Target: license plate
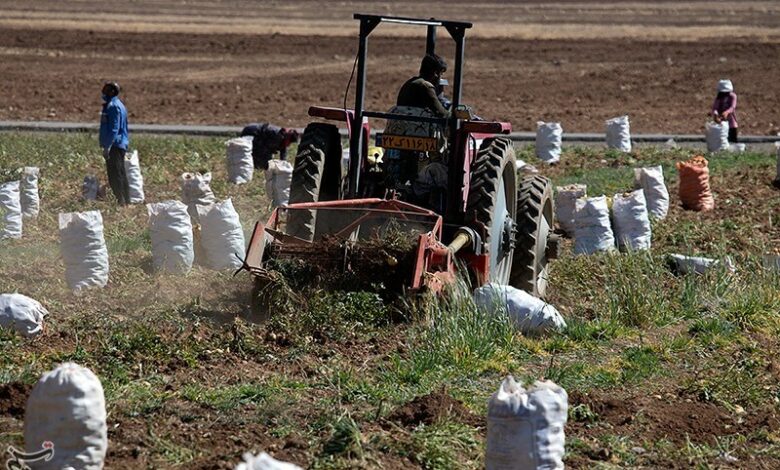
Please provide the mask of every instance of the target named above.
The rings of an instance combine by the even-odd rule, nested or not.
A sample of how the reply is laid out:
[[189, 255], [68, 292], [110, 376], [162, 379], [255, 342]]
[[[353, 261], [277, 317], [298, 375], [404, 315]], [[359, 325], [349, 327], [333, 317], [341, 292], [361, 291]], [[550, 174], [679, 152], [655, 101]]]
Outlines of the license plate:
[[426, 152], [438, 150], [437, 142], [437, 138], [427, 137], [403, 136], [382, 134], [378, 136], [379, 138], [379, 146], [385, 148]]

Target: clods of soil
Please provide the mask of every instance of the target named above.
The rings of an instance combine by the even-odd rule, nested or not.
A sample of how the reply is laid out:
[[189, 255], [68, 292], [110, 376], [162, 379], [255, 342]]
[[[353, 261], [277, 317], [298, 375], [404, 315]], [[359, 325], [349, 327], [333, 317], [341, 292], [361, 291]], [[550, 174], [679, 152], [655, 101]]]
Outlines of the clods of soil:
[[440, 421], [446, 418], [450, 418], [456, 421], [476, 426], [485, 426], [484, 418], [476, 415], [466, 408], [461, 401], [453, 398], [443, 388], [426, 395], [418, 397], [398, 408], [389, 416], [390, 420], [398, 422], [408, 428], [413, 428], [421, 424], [429, 425]]
[[26, 403], [30, 393], [32, 386], [18, 382], [11, 382], [11, 383], [0, 385], [0, 416], [10, 416], [16, 418], [23, 418], [25, 413]]

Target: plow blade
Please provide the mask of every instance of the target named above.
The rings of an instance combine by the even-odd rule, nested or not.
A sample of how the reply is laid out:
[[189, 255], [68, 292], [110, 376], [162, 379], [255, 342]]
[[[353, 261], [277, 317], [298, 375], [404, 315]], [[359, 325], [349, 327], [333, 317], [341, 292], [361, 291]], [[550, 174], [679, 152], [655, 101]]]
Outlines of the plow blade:
[[275, 209], [266, 224], [256, 224], [248, 246], [243, 268], [257, 275], [280, 263], [292, 262], [309, 264], [322, 278], [348, 273], [362, 279], [377, 279], [395, 290], [428, 288], [437, 291], [454, 278], [454, 266], [452, 254], [441, 241], [443, 223], [442, 217], [434, 212], [398, 200], [368, 199], [356, 199], [291, 205]]

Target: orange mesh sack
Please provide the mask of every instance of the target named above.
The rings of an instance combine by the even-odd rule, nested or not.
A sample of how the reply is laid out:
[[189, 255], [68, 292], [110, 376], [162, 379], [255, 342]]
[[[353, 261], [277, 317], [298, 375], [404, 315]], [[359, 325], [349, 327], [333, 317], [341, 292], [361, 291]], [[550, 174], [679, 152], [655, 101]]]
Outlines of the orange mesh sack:
[[685, 162], [678, 162], [676, 166], [679, 174], [679, 194], [682, 204], [685, 209], [697, 211], [708, 211], [714, 209], [714, 200], [710, 189], [709, 178], [708, 161], [702, 156], [696, 156]]

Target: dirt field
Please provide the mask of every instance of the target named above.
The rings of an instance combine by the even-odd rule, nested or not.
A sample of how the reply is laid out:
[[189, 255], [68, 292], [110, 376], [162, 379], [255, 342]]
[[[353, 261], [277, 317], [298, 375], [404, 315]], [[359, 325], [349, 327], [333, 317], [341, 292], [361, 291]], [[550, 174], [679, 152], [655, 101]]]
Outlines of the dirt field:
[[[68, 2], [40, 1], [23, 5], [0, 0], [0, 71], [0, 120], [96, 120], [100, 105], [100, 81], [110, 78], [121, 82], [132, 121], [142, 123], [242, 124], [262, 119], [294, 126], [306, 125], [309, 104], [341, 106], [356, 49], [354, 11], [415, 16], [436, 16], [475, 22], [473, 36], [467, 41], [464, 98], [486, 117], [512, 121], [516, 130], [533, 130], [536, 120], [558, 120], [568, 132], [601, 132], [605, 118], [628, 113], [635, 132], [700, 133], [719, 77], [731, 77], [739, 94], [743, 134], [774, 134], [780, 130], [780, 119], [775, 106], [780, 94], [776, 79], [780, 72], [780, 5], [776, 2], [655, 2], [651, 4], [624, 2], [560, 2], [555, 4], [447, 2], [348, 2], [328, 3], [326, 9], [311, 1], [257, 3], [244, 1], [203, 2], [143, 1], [112, 6], [110, 13], [97, 1]], [[410, 27], [381, 27], [370, 43], [368, 105], [381, 111], [392, 105], [399, 84], [415, 72], [425, 41], [408, 36], [424, 32]], [[451, 58], [450, 41], [440, 32], [441, 51]]]

